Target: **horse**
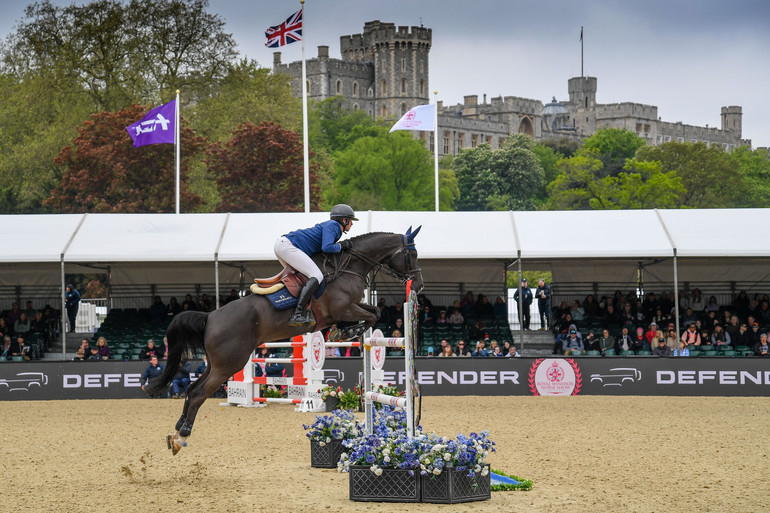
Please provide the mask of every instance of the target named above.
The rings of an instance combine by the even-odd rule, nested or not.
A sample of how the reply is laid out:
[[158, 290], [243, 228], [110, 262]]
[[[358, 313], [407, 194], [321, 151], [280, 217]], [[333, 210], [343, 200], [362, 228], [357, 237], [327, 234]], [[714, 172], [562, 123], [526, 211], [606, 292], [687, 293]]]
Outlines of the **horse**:
[[[167, 329], [168, 351], [167, 365], [162, 374], [150, 383], [148, 393], [158, 393], [164, 390], [172, 380], [182, 359], [195, 351], [203, 350], [207, 356], [208, 366], [200, 378], [188, 387], [182, 412], [173, 433], [166, 436], [167, 445], [175, 456], [190, 435], [198, 411], [203, 402], [227, 380], [245, 366], [254, 350], [264, 342], [286, 339], [313, 330], [300, 326], [291, 327], [288, 323], [292, 309], [277, 311], [265, 296], [254, 294], [230, 302], [212, 312], [184, 311], [175, 316]], [[412, 289], [418, 292], [424, 287], [414, 240], [421, 227], [413, 231], [411, 226], [405, 234], [376, 232], [350, 238], [351, 248], [338, 254], [316, 254], [311, 257], [325, 276], [326, 287], [318, 301], [325, 325], [348, 323], [358, 323], [360, 333], [376, 323], [381, 313], [378, 307], [360, 302], [371, 279], [381, 271], [405, 282], [412, 279]]]

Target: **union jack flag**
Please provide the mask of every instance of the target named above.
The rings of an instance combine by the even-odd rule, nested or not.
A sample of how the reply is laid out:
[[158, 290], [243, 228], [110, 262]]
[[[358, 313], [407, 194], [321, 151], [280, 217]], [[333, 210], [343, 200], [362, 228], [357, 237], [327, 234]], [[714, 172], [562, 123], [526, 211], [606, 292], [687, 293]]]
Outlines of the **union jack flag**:
[[270, 27], [264, 32], [267, 39], [265, 45], [268, 47], [278, 47], [286, 45], [302, 39], [302, 9], [292, 15], [279, 25]]

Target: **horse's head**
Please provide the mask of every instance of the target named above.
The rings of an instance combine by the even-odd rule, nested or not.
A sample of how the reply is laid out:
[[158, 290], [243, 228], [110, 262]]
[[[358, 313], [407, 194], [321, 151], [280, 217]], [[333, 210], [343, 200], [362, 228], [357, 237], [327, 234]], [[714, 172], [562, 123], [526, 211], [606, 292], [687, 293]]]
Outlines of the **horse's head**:
[[404, 280], [412, 280], [412, 289], [419, 293], [423, 288], [423, 280], [421, 271], [418, 260], [418, 255], [414, 240], [422, 226], [413, 231], [411, 226], [404, 235], [401, 235], [402, 243], [402, 247], [393, 254], [387, 263], [390, 268], [402, 276]]

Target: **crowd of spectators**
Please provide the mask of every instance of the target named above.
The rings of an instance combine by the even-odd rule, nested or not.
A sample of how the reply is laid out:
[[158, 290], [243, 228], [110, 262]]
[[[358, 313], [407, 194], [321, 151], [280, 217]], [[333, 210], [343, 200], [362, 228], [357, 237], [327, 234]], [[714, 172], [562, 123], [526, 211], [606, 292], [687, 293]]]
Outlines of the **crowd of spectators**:
[[[751, 297], [743, 290], [728, 304], [720, 305], [715, 295], [705, 298], [697, 287], [690, 293], [683, 291], [679, 293], [679, 311], [676, 310], [675, 296], [673, 292], [658, 294], [650, 291], [642, 298], [616, 291], [613, 296], [601, 296], [597, 301], [593, 295], [587, 295], [583, 301], [574, 300], [570, 306], [563, 300], [553, 311], [554, 354], [651, 355], [664, 356], [719, 355], [763, 356], [762, 336], [770, 330], [770, 296], [757, 294]], [[681, 336], [676, 329], [677, 316], [680, 322]]]
[[3, 350], [0, 357], [7, 360], [26, 360], [42, 358], [52, 341], [58, 334], [60, 330], [60, 314], [48, 304], [39, 310], [34, 307], [33, 301], [27, 301], [25, 308], [21, 309], [18, 302], [14, 302], [11, 309], [0, 313], [0, 338], [3, 342]]

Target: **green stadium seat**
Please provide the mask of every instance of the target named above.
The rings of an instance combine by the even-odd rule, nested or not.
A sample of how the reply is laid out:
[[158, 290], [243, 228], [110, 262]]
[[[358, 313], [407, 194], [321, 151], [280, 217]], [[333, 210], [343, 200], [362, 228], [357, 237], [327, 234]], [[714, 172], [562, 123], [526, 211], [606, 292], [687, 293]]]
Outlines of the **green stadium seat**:
[[607, 349], [604, 353], [605, 356], [615, 356], [616, 354], [616, 353], [615, 349]]
[[636, 352], [636, 355], [641, 356], [648, 356], [652, 355], [652, 352], [647, 350], [638, 350], [640, 351]]
[[700, 356], [701, 353], [702, 352], [696, 349], [689, 349], [689, 356], [692, 357], [696, 357]]
[[736, 355], [736, 351], [732, 350], [722, 350], [720, 354], [721, 356], [730, 357], [735, 357]]
[[584, 354], [587, 356], [601, 356], [601, 351], [595, 350], [589, 350]]
[[634, 351], [629, 349], [630, 350], [621, 350], [620, 355], [623, 356], [635, 356], [636, 354]]
[[714, 350], [707, 350], [702, 352], [703, 356], [709, 357], [713, 356], [717, 356], [719, 353], [718, 351]]

